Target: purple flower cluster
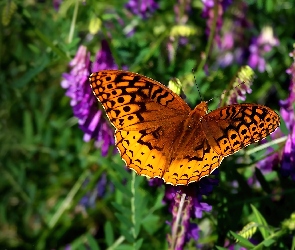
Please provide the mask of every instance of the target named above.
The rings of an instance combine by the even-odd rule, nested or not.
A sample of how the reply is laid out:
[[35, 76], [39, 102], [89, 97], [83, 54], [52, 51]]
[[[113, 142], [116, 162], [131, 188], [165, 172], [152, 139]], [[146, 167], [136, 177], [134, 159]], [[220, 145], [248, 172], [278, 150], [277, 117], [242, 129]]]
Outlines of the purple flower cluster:
[[153, 0], [144, 0], [146, 1], [138, 0], [129, 0], [129, 1], [125, 6], [129, 11], [135, 15], [137, 15], [143, 19], [146, 19], [152, 15], [158, 8], [158, 3]]
[[[179, 250], [183, 249], [183, 247], [185, 243], [187, 233], [186, 231], [188, 230], [190, 222], [190, 211], [192, 207], [191, 197], [188, 197], [186, 200], [182, 201], [183, 203], [181, 207], [181, 192], [176, 192], [178, 193], [175, 193], [174, 201], [174, 205], [172, 209], [172, 222], [171, 226], [172, 230], [171, 237], [169, 234], [167, 237], [170, 248]], [[181, 209], [181, 211], [178, 210]], [[180, 230], [178, 229], [181, 228]]]
[[[207, 19], [206, 25], [207, 23], [206, 33], [208, 37], [210, 33], [214, 23], [214, 8], [217, 8], [217, 14], [215, 35], [215, 40], [218, 45], [222, 44], [221, 43], [220, 37], [220, 33], [223, 23], [223, 14], [224, 12], [232, 2], [231, 0], [216, 0], [218, 1], [210, 0], [202, 0], [204, 6], [202, 14], [202, 18], [203, 17]], [[216, 4], [217, 1], [217, 6]]]
[[[223, 67], [225, 67], [235, 62], [242, 64], [248, 64], [251, 68], [256, 69], [260, 72], [264, 72], [266, 68], [266, 63], [265, 56], [275, 47], [279, 45], [279, 41], [277, 37], [274, 36], [272, 27], [265, 27], [257, 37], [252, 38], [251, 42], [247, 39], [245, 30], [251, 30], [252, 25], [247, 19], [247, 11], [248, 7], [247, 4], [241, 1], [242, 2], [237, 3], [236, 10], [230, 21], [230, 25], [226, 25], [230, 29], [224, 30], [220, 39], [219, 33], [222, 25], [222, 11], [219, 11], [215, 41], [217, 42], [218, 48], [217, 64]], [[213, 14], [211, 14], [212, 10], [214, 7], [214, 0], [206, 1], [203, 15], [207, 20], [207, 29], [212, 26]], [[220, 10], [223, 2], [226, 8], [230, 3], [223, 1], [219, 3], [219, 8]]]
[[104, 69], [116, 69], [117, 67], [111, 55], [110, 50], [106, 41], [102, 41], [101, 49], [96, 56], [95, 61], [91, 64], [90, 58], [90, 54], [84, 46], [80, 46], [76, 55], [69, 65], [71, 69], [70, 73], [64, 73], [61, 85], [63, 88], [67, 89], [66, 95], [71, 98], [70, 104], [73, 110], [74, 116], [78, 118], [78, 123], [80, 128], [84, 133], [84, 141], [95, 140], [95, 147], [102, 149], [102, 155], [106, 155], [110, 146], [114, 145], [113, 130], [103, 115], [103, 111], [98, 108], [98, 103], [92, 92], [88, 79], [89, 75], [93, 72]]
[[227, 26], [230, 29], [223, 30], [223, 34], [221, 38], [221, 44], [218, 49], [220, 53], [217, 57], [217, 64], [223, 67], [227, 66], [234, 62], [241, 64], [243, 64], [245, 59], [244, 59], [247, 53], [247, 48], [245, 48], [246, 44], [245, 43], [247, 40], [245, 36], [245, 29], [250, 29], [250, 24], [246, 17], [247, 17], [247, 7], [246, 3], [242, 2], [237, 3], [236, 10], [233, 14], [232, 21], [231, 25]]
[[231, 90], [230, 95], [227, 102], [228, 105], [234, 104], [238, 103], [238, 100], [245, 101], [246, 99], [246, 94], [250, 94], [252, 91], [251, 87], [250, 89], [250, 84], [246, 84], [246, 83], [241, 81], [237, 81], [238, 84], [233, 86]]
[[[174, 244], [175, 249], [183, 249], [183, 247], [190, 239], [194, 239], [196, 242], [199, 238], [199, 230], [198, 226], [194, 223], [190, 222], [190, 218], [202, 218], [204, 212], [210, 212], [213, 208], [208, 204], [202, 201], [202, 195], [208, 195], [213, 191], [213, 187], [217, 185], [219, 181], [217, 179], [209, 178], [203, 178], [197, 183], [193, 183], [187, 186], [176, 186], [166, 185], [165, 194], [163, 201], [169, 205], [169, 209], [172, 214], [172, 221], [171, 225], [172, 233], [168, 237], [168, 241], [170, 245]], [[181, 212], [181, 220], [179, 221], [179, 225], [176, 225], [177, 221], [177, 214], [180, 207], [180, 201], [182, 194], [186, 194], [186, 199], [184, 203], [183, 208]], [[176, 236], [175, 231], [180, 225], [181, 229], [180, 231]], [[215, 175], [219, 172], [218, 171], [214, 171], [213, 175]]]
[[289, 89], [289, 95], [287, 99], [280, 102], [281, 106], [281, 110], [280, 111], [281, 115], [285, 122], [289, 132], [285, 146], [283, 150], [281, 165], [281, 172], [283, 176], [290, 176], [295, 182], [295, 115], [293, 106], [295, 102], [295, 49], [290, 55], [294, 60], [291, 66], [286, 71], [291, 77], [291, 81]]
[[241, 68], [237, 74], [235, 81], [233, 81], [231, 89], [230, 89], [228, 97], [226, 103], [229, 105], [238, 103], [238, 100], [245, 101], [246, 99], [246, 94], [250, 94], [252, 91], [251, 86], [253, 82], [253, 77], [254, 73], [252, 69], [248, 66], [245, 66]]
[[[280, 112], [281, 116], [284, 121], [289, 132], [286, 142], [283, 148], [282, 152], [277, 152], [273, 153], [273, 149], [269, 148], [267, 153], [271, 155], [258, 163], [258, 167], [265, 170], [271, 170], [280, 163], [281, 167], [280, 168], [281, 175], [286, 177], [290, 176], [295, 182], [295, 115], [293, 106], [295, 102], [295, 49], [290, 55], [294, 61], [290, 67], [286, 71], [291, 77], [291, 81], [289, 89], [289, 95], [286, 100], [280, 101]], [[284, 136], [280, 129], [277, 129], [274, 133], [270, 135], [272, 139], [276, 139]]]
[[[272, 147], [268, 147], [266, 151], [266, 153], [267, 157], [266, 157], [257, 163], [257, 166], [261, 171], [264, 174], [268, 173], [274, 170], [275, 166], [276, 166], [279, 164], [280, 160], [280, 155], [277, 151], [276, 153]], [[270, 136], [271, 139], [274, 140], [283, 136], [285, 135], [281, 132], [280, 128], [279, 128], [273, 132]], [[251, 178], [249, 181], [249, 184], [254, 184], [255, 180]], [[262, 143], [266, 143], [268, 141], [264, 140], [263, 139]]]
[[264, 72], [266, 67], [266, 62], [264, 56], [266, 53], [272, 50], [272, 48], [279, 45], [279, 41], [275, 36], [274, 38], [273, 29], [270, 27], [265, 27], [257, 38], [253, 38], [251, 44], [249, 48], [250, 55], [248, 59], [248, 65], [253, 68], [257, 68], [259, 72]]
[[175, 18], [175, 22], [178, 24], [186, 24], [189, 18], [188, 14], [191, 10], [191, 0], [178, 0], [176, 4], [175, 2], [174, 8]]

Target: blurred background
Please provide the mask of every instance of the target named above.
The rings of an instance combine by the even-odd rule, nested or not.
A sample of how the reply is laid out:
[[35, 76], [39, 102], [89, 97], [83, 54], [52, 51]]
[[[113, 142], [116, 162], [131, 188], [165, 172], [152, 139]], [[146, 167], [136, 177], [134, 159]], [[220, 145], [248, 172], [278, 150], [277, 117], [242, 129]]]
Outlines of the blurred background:
[[[294, 231], [295, 191], [295, 138], [293, 133], [295, 88], [294, 39], [294, 0], [131, 0], [127, 1], [63, 0], [2, 0], [0, 4], [1, 17], [0, 78], [0, 192], [0, 249], [214, 249], [255, 249], [295, 249]], [[220, 105], [242, 102], [263, 104], [275, 110], [281, 117], [281, 127], [260, 145], [255, 144], [224, 160], [219, 170], [209, 179], [211, 189], [205, 193], [199, 191], [209, 183], [202, 182], [190, 185], [193, 203], [186, 203], [182, 225], [176, 236], [172, 234], [181, 189], [166, 185], [157, 180], [152, 182], [127, 170], [114, 145], [113, 129], [100, 105], [92, 95], [88, 80], [89, 73], [104, 69], [122, 69], [143, 74], [167, 85], [170, 79], [177, 77], [181, 81], [185, 99], [192, 108], [202, 100], [210, 100], [209, 109], [214, 110]], [[236, 79], [245, 64], [253, 68], [241, 79], [249, 79], [242, 86]], [[232, 231], [244, 236], [237, 243]]]

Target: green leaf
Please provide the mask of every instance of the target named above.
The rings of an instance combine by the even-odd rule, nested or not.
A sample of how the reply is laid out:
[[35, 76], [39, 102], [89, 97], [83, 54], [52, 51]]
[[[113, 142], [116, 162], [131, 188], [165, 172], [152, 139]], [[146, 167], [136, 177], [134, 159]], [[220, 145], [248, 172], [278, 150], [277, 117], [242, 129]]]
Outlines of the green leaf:
[[[130, 219], [125, 217], [126, 216], [118, 213], [115, 213], [116, 217], [119, 219], [122, 224], [123, 225], [127, 227], [128, 228], [133, 228], [133, 225]], [[126, 215], [128, 216], [131, 214]]]
[[122, 165], [118, 164], [114, 162], [111, 163], [113, 164], [109, 164], [107, 160], [108, 159], [102, 158], [101, 161], [102, 162], [105, 164], [106, 164], [114, 170], [121, 178], [121, 179], [125, 178], [129, 181], [131, 178], [130, 174], [123, 166], [123, 162]]
[[271, 238], [267, 239], [261, 242], [264, 246], [268, 247], [274, 244], [275, 242], [276, 244], [276, 240]]
[[147, 217], [146, 216], [142, 222], [142, 224], [144, 228], [148, 233], [152, 235], [159, 229], [160, 225], [158, 223], [160, 219], [160, 217], [156, 215], [152, 214], [149, 214]]
[[221, 247], [219, 246], [215, 246], [216, 249], [221, 250], [228, 250], [228, 248]]
[[138, 239], [135, 243], [134, 249], [136, 250], [141, 248], [143, 241], [142, 237], [141, 239]]
[[265, 0], [257, 0], [257, 5], [258, 9], [263, 9], [264, 3]]
[[123, 185], [119, 182], [116, 180], [114, 180], [112, 181], [116, 188], [120, 190], [122, 193], [123, 194], [129, 197], [132, 197], [132, 195], [131, 191], [128, 189], [129, 188]]
[[107, 246], [110, 247], [114, 242], [114, 234], [113, 230], [112, 225], [109, 221], [107, 221], [104, 226], [104, 230], [106, 242]]
[[258, 228], [261, 233], [263, 237], [263, 239], [265, 239], [270, 235], [268, 231], [265, 229], [269, 227], [265, 219], [257, 209], [252, 204], [250, 205], [254, 214], [258, 224], [262, 226], [259, 226]]
[[91, 250], [100, 250], [100, 248], [98, 244], [97, 243], [97, 242], [89, 232], [86, 236], [89, 246]]
[[24, 137], [26, 144], [33, 144], [34, 139], [33, 134], [33, 122], [31, 113], [29, 111], [25, 110], [23, 114], [24, 126]]
[[41, 72], [48, 66], [50, 62], [47, 56], [43, 56], [42, 60], [40, 60], [40, 64], [38, 64], [38, 66], [32, 68], [26, 71], [26, 73], [20, 77], [20, 78], [15, 81], [14, 87], [18, 87], [18, 88], [22, 87], [26, 85], [30, 82], [31, 82], [33, 78]]
[[272, 0], [266, 0], [265, 2], [265, 6], [266, 12], [271, 13], [272, 12], [274, 8], [273, 9], [274, 4], [273, 6], [274, 1]]
[[114, 249], [117, 250], [129, 250], [133, 249], [131, 245], [129, 244], [122, 244], [118, 246]]
[[255, 174], [257, 178], [257, 179], [265, 192], [267, 192], [269, 194], [271, 193], [271, 189], [269, 185], [261, 171], [256, 166], [255, 170]]
[[123, 228], [122, 226], [120, 231], [121, 233], [129, 243], [133, 243], [134, 241], [133, 235], [131, 233], [130, 226], [129, 228], [124, 225]]
[[110, 203], [121, 213], [119, 214], [127, 215], [131, 215], [131, 211], [129, 207], [126, 207], [121, 204], [119, 204], [114, 202]]
[[230, 232], [234, 238], [238, 240], [240, 245], [245, 247], [248, 248], [252, 248], [256, 246], [254, 245], [247, 239], [231, 231]]

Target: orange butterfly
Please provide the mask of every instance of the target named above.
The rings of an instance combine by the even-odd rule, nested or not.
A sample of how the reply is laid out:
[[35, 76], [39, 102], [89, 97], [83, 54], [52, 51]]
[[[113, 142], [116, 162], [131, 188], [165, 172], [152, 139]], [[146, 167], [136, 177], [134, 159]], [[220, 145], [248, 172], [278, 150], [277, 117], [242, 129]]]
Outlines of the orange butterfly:
[[157, 177], [162, 178], [167, 183], [174, 185], [186, 185], [192, 182], [198, 181], [203, 177], [208, 175], [221, 164], [223, 158], [234, 153], [250, 144], [261, 140], [274, 131], [280, 124], [280, 118], [276, 112], [265, 106], [254, 104], [237, 104], [223, 107], [208, 113], [207, 102], [203, 101], [192, 110], [183, 99], [159, 82], [139, 74], [126, 71], [114, 70], [104, 70], [96, 73], [92, 73], [90, 77], [91, 86], [94, 94], [103, 106], [110, 121], [115, 128], [116, 145], [122, 158], [128, 167], [132, 169], [138, 174], [152, 178]]

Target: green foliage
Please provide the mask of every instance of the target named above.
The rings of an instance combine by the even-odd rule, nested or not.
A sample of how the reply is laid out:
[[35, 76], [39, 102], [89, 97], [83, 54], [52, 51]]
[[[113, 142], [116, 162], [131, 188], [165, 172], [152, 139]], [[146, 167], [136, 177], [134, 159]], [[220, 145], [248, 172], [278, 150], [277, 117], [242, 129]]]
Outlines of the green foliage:
[[[206, 20], [201, 15], [203, 6], [200, 0], [192, 0], [190, 13], [186, 13], [180, 1], [159, 0], [159, 9], [145, 20], [128, 12], [124, 6], [124, 1], [100, 1], [88, 0], [84, 5], [80, 1], [64, 0], [58, 12], [54, 9], [51, 1], [33, 1], [8, 0], [0, 2], [1, 19], [0, 38], [0, 138], [1, 142], [0, 159], [0, 249], [7, 249], [105, 249], [168, 249], [167, 234], [171, 234], [171, 227], [172, 215], [167, 204], [162, 203], [165, 187], [150, 187], [145, 177], [140, 177], [126, 170], [118, 154], [109, 153], [105, 158], [94, 146], [93, 142], [85, 143], [77, 122], [73, 116], [69, 98], [65, 96], [65, 90], [61, 88], [62, 74], [68, 71], [68, 64], [75, 55], [80, 44], [89, 48], [92, 60], [100, 47], [100, 41], [107, 38], [117, 65], [153, 78], [165, 84], [173, 77], [179, 78], [190, 106], [195, 106], [200, 100], [196, 83], [204, 100], [214, 99], [209, 103], [212, 110], [216, 108], [223, 91], [227, 89], [240, 67], [236, 61], [223, 69], [217, 62], [218, 57], [217, 48], [206, 34]], [[256, 150], [253, 144], [251, 155], [247, 149], [225, 159], [220, 168], [220, 183], [204, 201], [213, 207], [212, 212], [203, 214], [202, 219], [192, 219], [201, 229], [199, 243], [192, 240], [186, 244], [187, 249], [195, 249], [198, 243], [208, 248], [227, 249], [229, 245], [243, 246], [249, 249], [295, 249], [294, 227], [294, 183], [289, 179], [283, 179], [276, 170], [267, 174], [255, 167], [256, 162], [266, 157], [266, 149]], [[246, 45], [266, 26], [272, 27], [281, 44], [265, 55], [267, 66], [264, 72], [255, 71], [251, 94], [247, 95], [247, 102], [264, 104], [279, 111], [279, 101], [288, 96], [289, 78], [285, 71], [293, 63], [288, 53], [293, 50], [294, 36], [294, 0], [275, 1], [269, 0], [245, 1], [249, 7], [246, 16], [254, 26], [246, 30]], [[225, 12], [224, 19], [225, 26], [239, 9], [239, 4], [243, 1], [238, 0]], [[250, 222], [255, 222], [258, 231], [239, 235], [238, 231]], [[180, 5], [185, 23], [176, 22], [174, 4]], [[105, 173], [107, 182], [102, 196], [98, 196], [98, 182]], [[283, 146], [277, 143], [273, 148], [280, 150]], [[82, 202], [85, 196], [90, 201], [86, 204]], [[174, 53], [167, 50], [168, 42]], [[184, 37], [187, 44], [180, 45]], [[128, 35], [133, 29], [135, 34]]]

